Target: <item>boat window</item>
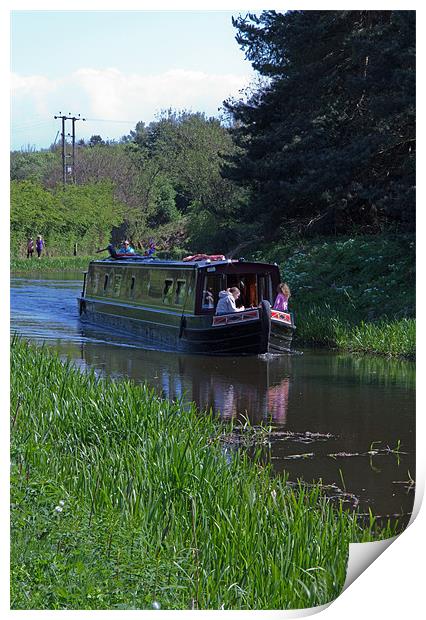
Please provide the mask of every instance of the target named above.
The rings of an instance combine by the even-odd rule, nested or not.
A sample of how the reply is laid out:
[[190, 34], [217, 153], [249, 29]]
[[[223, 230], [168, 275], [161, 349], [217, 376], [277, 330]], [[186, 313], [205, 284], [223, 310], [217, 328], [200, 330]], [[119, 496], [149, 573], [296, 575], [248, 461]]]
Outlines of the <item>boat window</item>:
[[262, 274], [258, 276], [258, 284], [259, 300], [259, 304], [263, 300], [267, 300], [272, 304], [272, 295], [271, 278], [270, 274]]
[[122, 278], [122, 274], [120, 273], [116, 273], [114, 274], [113, 287], [113, 295], [117, 297], [120, 296]]
[[186, 288], [186, 280], [177, 280], [176, 286], [175, 303], [177, 305], [183, 305], [185, 300]]
[[148, 295], [149, 297], [150, 291], [150, 274], [148, 270], [139, 269], [137, 275], [137, 283], [136, 278], [134, 287], [133, 294], [136, 298], [146, 299]]
[[97, 270], [96, 272], [92, 272], [91, 277], [88, 284], [88, 289], [90, 292], [90, 288], [93, 294], [97, 294], [98, 292], [99, 282], [100, 278], [100, 274]]
[[259, 304], [258, 288], [256, 278], [256, 274], [227, 274], [226, 288], [237, 287], [240, 291], [241, 294], [239, 298], [236, 302], [237, 307], [244, 306], [247, 308], [252, 306], [255, 307]]
[[206, 274], [204, 279], [202, 295], [202, 310], [213, 310], [216, 306], [218, 302], [219, 296], [219, 292], [224, 289], [223, 279], [221, 274]]
[[173, 280], [171, 279], [167, 279], [164, 281], [163, 296], [163, 303], [169, 303], [169, 297], [172, 291], [173, 285]]
[[109, 275], [107, 274], [106, 274], [104, 279], [104, 283], [103, 290], [106, 291], [108, 284]]

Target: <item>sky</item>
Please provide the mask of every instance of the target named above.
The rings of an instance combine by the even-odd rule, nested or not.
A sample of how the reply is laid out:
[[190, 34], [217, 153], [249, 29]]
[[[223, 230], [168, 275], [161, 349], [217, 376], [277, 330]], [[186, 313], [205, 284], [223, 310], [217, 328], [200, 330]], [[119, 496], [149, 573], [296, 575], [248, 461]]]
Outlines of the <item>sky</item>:
[[116, 139], [130, 132], [138, 121], [151, 122], [162, 110], [170, 108], [204, 112], [208, 116], [217, 116], [224, 99], [235, 96], [253, 80], [255, 73], [235, 40], [236, 29], [232, 25], [231, 18], [247, 12], [217, 10], [121, 11], [117, 10], [95, 11], [16, 10], [11, 12], [10, 33], [11, 59], [11, 149], [46, 148], [56, 140], [60, 140], [60, 120], [54, 120], [54, 115], [79, 115], [87, 120], [76, 123], [76, 139], [87, 138], [96, 133], [107, 139]]

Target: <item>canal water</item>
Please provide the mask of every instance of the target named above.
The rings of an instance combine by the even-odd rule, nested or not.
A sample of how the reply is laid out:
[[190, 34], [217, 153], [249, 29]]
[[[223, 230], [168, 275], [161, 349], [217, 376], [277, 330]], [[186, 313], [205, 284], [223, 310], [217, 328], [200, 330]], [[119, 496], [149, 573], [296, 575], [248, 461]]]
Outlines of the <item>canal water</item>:
[[382, 518], [398, 518], [402, 526], [407, 522], [414, 500], [415, 452], [415, 367], [413, 362], [301, 349], [289, 355], [222, 358], [174, 353], [136, 345], [132, 339], [80, 323], [76, 300], [82, 281], [81, 274], [62, 273], [15, 277], [11, 281], [11, 332], [50, 347], [82, 368], [93, 368], [96, 372], [114, 377], [128, 377], [139, 382], [146, 382], [164, 397], [194, 402], [202, 410], [211, 408], [225, 419], [247, 418], [255, 425], [266, 423], [273, 427], [265, 450], [276, 472], [287, 471], [292, 482], [302, 478], [306, 483], [321, 480], [328, 495], [341, 497], [348, 506], [357, 507], [362, 514], [372, 513]]

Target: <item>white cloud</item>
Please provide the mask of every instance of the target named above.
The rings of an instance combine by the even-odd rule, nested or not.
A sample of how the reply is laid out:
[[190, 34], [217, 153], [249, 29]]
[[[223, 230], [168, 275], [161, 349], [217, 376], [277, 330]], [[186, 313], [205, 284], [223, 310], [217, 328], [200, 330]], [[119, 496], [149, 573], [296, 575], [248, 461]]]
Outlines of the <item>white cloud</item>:
[[50, 80], [44, 76], [35, 75], [31, 76], [22, 76], [12, 73], [11, 76], [12, 104], [16, 101], [24, 101], [29, 98], [33, 104], [35, 112], [39, 115], [43, 115], [48, 114], [48, 96], [57, 89], [57, 85], [54, 81]]
[[[222, 75], [182, 69], [172, 69], [160, 74], [126, 74], [115, 68], [96, 69], [90, 68], [81, 68], [72, 74], [56, 79], [51, 79], [41, 76], [23, 76], [14, 74], [11, 81], [13, 118], [18, 123], [33, 116], [46, 114], [50, 119], [61, 110], [103, 121], [98, 127], [95, 120], [79, 126], [80, 136], [98, 133], [106, 137], [118, 137], [128, 132], [139, 119], [149, 123], [159, 111], [169, 108], [184, 109], [204, 112], [208, 115], [215, 115], [224, 99], [235, 95], [248, 84], [253, 75], [250, 71], [245, 75], [226, 74]], [[129, 127], [115, 123], [107, 124], [107, 120], [115, 121], [122, 120], [130, 120]]]
[[113, 68], [103, 70], [89, 69], [80, 69], [71, 77], [88, 96], [92, 114], [107, 118], [128, 117], [139, 119], [152, 118], [156, 112], [167, 107], [188, 108], [209, 113], [215, 112], [225, 98], [236, 93], [247, 84], [249, 76], [225, 75], [213, 75], [202, 72], [176, 69], [157, 75], [132, 74], [126, 75]]

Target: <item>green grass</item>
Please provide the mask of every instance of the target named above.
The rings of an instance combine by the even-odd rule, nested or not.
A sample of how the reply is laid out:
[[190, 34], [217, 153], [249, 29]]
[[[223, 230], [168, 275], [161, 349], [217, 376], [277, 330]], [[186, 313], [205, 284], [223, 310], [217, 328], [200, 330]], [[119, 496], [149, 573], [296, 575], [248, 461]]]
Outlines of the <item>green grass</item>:
[[220, 435], [231, 430], [210, 415], [200, 415], [195, 409], [159, 399], [149, 389], [126, 380], [99, 379], [92, 373], [82, 374], [47, 351], [13, 339], [11, 354], [11, 608], [16, 609], [148, 609], [159, 604], [164, 609], [274, 609], [310, 607], [323, 604], [338, 596], [345, 581], [348, 543], [391, 537], [396, 530], [388, 525], [379, 530], [372, 517], [370, 524], [362, 527], [354, 516], [330, 505], [321, 495], [319, 487], [291, 489], [284, 477], [272, 477], [269, 468], [261, 464], [260, 456], [251, 461], [243, 451], [225, 448]]
[[361, 320], [357, 323], [352, 319], [345, 317], [345, 310], [340, 312], [338, 307], [331, 308], [329, 304], [307, 306], [295, 304], [295, 311], [297, 330], [297, 337], [296, 342], [314, 346], [322, 346], [361, 353], [383, 354], [387, 356], [414, 359], [416, 352], [416, 319], [403, 318], [399, 319], [383, 319], [372, 322]]
[[278, 262], [282, 278], [289, 283], [292, 292], [291, 307], [295, 314], [296, 326], [295, 343], [324, 346], [352, 351], [413, 358], [415, 353], [415, 240], [413, 235], [374, 235], [376, 236], [337, 237], [310, 239], [294, 239], [252, 252], [252, 258]]
[[106, 253], [92, 256], [82, 256], [52, 257], [42, 256], [40, 260], [37, 258], [30, 259], [22, 258], [11, 258], [10, 267], [12, 272], [25, 272], [29, 273], [33, 272], [48, 271], [82, 270], [86, 269], [90, 260], [102, 258], [106, 256]]

